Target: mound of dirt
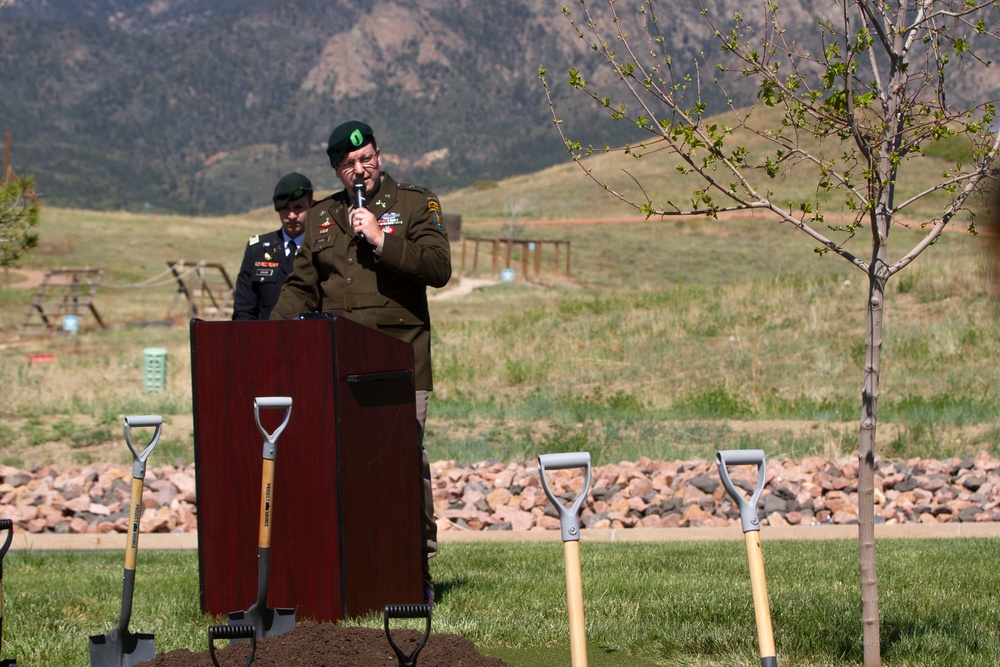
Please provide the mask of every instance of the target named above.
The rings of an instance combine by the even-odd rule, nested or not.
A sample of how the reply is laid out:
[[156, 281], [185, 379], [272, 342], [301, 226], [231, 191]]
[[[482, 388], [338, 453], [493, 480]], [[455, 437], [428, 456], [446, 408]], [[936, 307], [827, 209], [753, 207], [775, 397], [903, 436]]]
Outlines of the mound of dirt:
[[[395, 667], [401, 662], [392, 649], [383, 631], [369, 628], [345, 627], [330, 623], [301, 621], [291, 630], [281, 635], [267, 638], [258, 643], [253, 663], [255, 667]], [[482, 656], [467, 638], [451, 634], [431, 634], [426, 643], [417, 656], [416, 664], [422, 667], [509, 667], [508, 663], [498, 659]], [[213, 665], [208, 649], [197, 654], [186, 649], [177, 649], [160, 655], [152, 660], [141, 663], [142, 667], [204, 667]], [[243, 667], [250, 654], [250, 643], [242, 642], [215, 651], [221, 667]], [[392, 630], [392, 639], [406, 657], [410, 655], [424, 635], [416, 630]], [[217, 640], [216, 647], [226, 642]]]

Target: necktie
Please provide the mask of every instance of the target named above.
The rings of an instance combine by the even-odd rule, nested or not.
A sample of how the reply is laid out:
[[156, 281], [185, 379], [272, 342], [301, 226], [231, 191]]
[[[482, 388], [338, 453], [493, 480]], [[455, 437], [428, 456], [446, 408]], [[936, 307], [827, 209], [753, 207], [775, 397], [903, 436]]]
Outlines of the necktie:
[[297, 246], [294, 240], [289, 240], [286, 245], [286, 257], [292, 257], [296, 254]]

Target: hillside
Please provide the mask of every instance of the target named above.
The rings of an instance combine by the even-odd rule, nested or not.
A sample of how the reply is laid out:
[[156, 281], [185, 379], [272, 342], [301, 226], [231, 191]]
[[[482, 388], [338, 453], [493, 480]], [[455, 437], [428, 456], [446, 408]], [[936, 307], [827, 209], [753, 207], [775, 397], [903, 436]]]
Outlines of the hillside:
[[[537, 76], [540, 64], [547, 68], [567, 126], [586, 131], [585, 141], [598, 145], [623, 143], [636, 129], [608, 122], [601, 110], [567, 88], [565, 72], [573, 65], [604, 91], [609, 81], [556, 3], [549, 0], [508, 0], [488, 3], [465, 0], [290, 0], [280, 3], [255, 0], [9, 0], [0, 11], [0, 129], [12, 130], [14, 170], [35, 176], [44, 201], [57, 206], [198, 214], [235, 213], [266, 205], [275, 179], [292, 168], [307, 173], [321, 190], [336, 185], [323, 152], [331, 128], [349, 117], [366, 118], [375, 128], [391, 171], [443, 193], [478, 182], [489, 182], [559, 164], [566, 159]], [[695, 0], [675, 0], [657, 5], [659, 29], [666, 36], [673, 63], [682, 69], [701, 53], [719, 53]], [[806, 48], [820, 49], [813, 25], [816, 8], [801, 0], [782, 5], [782, 15]], [[717, 0], [705, 4], [718, 20], [744, 8], [739, 0]], [[638, 36], [637, 8], [618, 2], [625, 30]], [[997, 81], [970, 80], [956, 83], [957, 93], [997, 89]], [[753, 90], [737, 87], [730, 91], [738, 103], [750, 100]], [[599, 17], [607, 17], [608, 7], [604, 1], [587, 4]], [[574, 2], [576, 24], [586, 25]]]
[[366, 118], [376, 129], [392, 168], [441, 189], [543, 168], [564, 156], [551, 125], [536, 70], [541, 63], [563, 72], [577, 47], [555, 5], [539, 0], [487, 3], [434, 0], [412, 3], [293, 0], [289, 2], [138, 2], [50, 0], [43, 2], [16, 2], [0, 12], [0, 124], [13, 130], [15, 170], [35, 174], [46, 201], [59, 205], [140, 210], [147, 201], [154, 210], [211, 213], [235, 212], [266, 204], [270, 187], [281, 173], [296, 168], [312, 176], [319, 187], [333, 188], [335, 182], [323, 151], [333, 125], [352, 116]]

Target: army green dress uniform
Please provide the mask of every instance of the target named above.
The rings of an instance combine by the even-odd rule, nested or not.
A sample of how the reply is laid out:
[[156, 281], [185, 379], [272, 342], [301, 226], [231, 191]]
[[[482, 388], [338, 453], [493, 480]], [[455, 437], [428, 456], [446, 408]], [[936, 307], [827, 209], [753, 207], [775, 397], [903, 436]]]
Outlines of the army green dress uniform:
[[426, 286], [443, 287], [451, 277], [450, 245], [444, 229], [439, 201], [431, 191], [422, 187], [398, 183], [384, 172], [380, 187], [369, 206], [385, 235], [381, 255], [377, 259], [370, 243], [352, 233], [349, 215], [351, 203], [349, 192], [341, 191], [318, 202], [309, 212], [304, 243], [294, 260], [293, 269], [271, 314], [271, 319], [292, 319], [305, 312], [322, 312], [344, 317], [381, 331], [413, 345], [415, 362], [415, 389], [432, 391], [429, 315]]

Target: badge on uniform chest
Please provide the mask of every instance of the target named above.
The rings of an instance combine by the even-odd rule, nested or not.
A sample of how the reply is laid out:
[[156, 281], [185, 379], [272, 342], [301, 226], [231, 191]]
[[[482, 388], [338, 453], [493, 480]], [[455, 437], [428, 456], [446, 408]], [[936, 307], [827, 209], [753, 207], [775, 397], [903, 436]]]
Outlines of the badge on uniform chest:
[[274, 271], [279, 265], [277, 262], [255, 262], [255, 275], [262, 281], [274, 275]]
[[378, 219], [379, 228], [385, 233], [390, 234], [395, 234], [397, 227], [403, 224], [400, 214], [395, 212], [388, 212]]

